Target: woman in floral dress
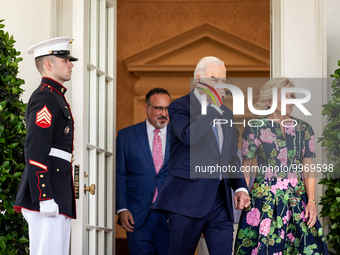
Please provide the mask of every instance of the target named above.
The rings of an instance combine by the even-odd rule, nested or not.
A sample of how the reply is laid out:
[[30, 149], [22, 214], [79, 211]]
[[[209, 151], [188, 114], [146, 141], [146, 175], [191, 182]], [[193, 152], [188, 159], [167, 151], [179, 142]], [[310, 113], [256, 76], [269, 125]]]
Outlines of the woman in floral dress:
[[[278, 102], [276, 111], [268, 116], [261, 116], [245, 128], [242, 137], [242, 143], [243, 168], [252, 167], [252, 160], [256, 157], [258, 168], [253, 186], [250, 192], [251, 204], [243, 211], [240, 221], [236, 241], [235, 254], [247, 254], [251, 255], [260, 254], [272, 255], [299, 254], [328, 254], [327, 246], [321, 225], [317, 218], [315, 199], [315, 176], [311, 172], [307, 173], [306, 169], [311, 167], [312, 160], [315, 156], [314, 134], [310, 124], [290, 116], [293, 106], [287, 104], [285, 116], [281, 115], [281, 101], [280, 96], [282, 87], [290, 87], [294, 86], [288, 78], [277, 78], [269, 81], [262, 87], [259, 99], [254, 108], [260, 110], [265, 110], [270, 108], [272, 104], [272, 88], [276, 87], [278, 91]], [[296, 96], [292, 93], [287, 93], [286, 98], [292, 98]], [[245, 174], [248, 185], [249, 185], [249, 174]]]

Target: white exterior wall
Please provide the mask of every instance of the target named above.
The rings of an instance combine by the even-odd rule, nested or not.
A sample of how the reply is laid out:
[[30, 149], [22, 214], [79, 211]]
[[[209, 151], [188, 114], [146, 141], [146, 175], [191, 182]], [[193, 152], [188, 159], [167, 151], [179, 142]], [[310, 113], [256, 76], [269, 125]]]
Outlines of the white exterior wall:
[[31, 46], [39, 42], [50, 38], [51, 32], [51, 25], [50, 18], [51, 14], [50, 9], [50, 1], [42, 0], [26, 1], [28, 0], [13, 0], [15, 1], [0, 0], [0, 19], [6, 19], [3, 23], [5, 26], [4, 30], [14, 37], [16, 41], [14, 45], [15, 49], [21, 52], [21, 56], [24, 60], [19, 63], [19, 72], [18, 77], [24, 79], [26, 83], [22, 87], [25, 91], [23, 97], [24, 102], [27, 102], [31, 94], [39, 84], [41, 77], [35, 66], [33, 55], [27, 54], [27, 49]]
[[[340, 34], [339, 30], [340, 20], [340, 0], [327, 0], [326, 10], [327, 24], [327, 75], [333, 74], [335, 69], [339, 68], [338, 64], [338, 60], [340, 60]], [[329, 95], [329, 99], [331, 99], [331, 88], [328, 93]]]
[[[16, 39], [14, 46], [18, 52], [20, 50], [23, 61], [19, 63], [19, 72], [18, 77], [24, 79], [25, 83], [22, 87], [25, 91], [23, 95], [23, 101], [27, 103], [30, 96], [40, 83], [41, 77], [35, 66], [33, 54], [27, 54], [27, 49], [37, 43], [58, 36], [68, 36], [72, 37], [71, 30], [66, 28], [62, 29], [57, 28], [66, 22], [64, 21], [58, 25], [55, 21], [56, 11], [56, 0], [0, 0], [0, 19], [6, 19], [3, 23], [5, 26], [4, 31], [6, 31]], [[71, 103], [71, 83], [69, 82], [64, 84], [68, 89], [68, 93], [66, 93], [66, 97], [69, 103]], [[67, 20], [65, 18], [67, 12], [65, 12], [63, 20]], [[68, 27], [72, 28], [71, 22]]]

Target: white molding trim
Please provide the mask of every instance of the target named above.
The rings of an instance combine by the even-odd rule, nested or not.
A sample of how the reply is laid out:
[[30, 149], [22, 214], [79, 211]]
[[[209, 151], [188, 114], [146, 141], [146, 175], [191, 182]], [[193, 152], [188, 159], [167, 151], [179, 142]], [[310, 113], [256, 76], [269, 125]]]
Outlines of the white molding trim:
[[87, 139], [87, 129], [85, 128], [87, 123], [87, 111], [86, 103], [87, 99], [87, 86], [86, 88], [87, 74], [86, 72], [87, 68], [87, 36], [85, 27], [87, 18], [87, 5], [84, 0], [73, 0], [72, 24], [73, 28], [72, 38], [74, 39], [72, 46], [72, 54], [80, 59], [74, 64], [72, 80], [74, 81], [72, 84], [72, 112], [75, 119], [75, 130], [74, 139], [75, 151], [74, 150], [75, 160], [74, 164], [80, 165], [79, 180], [79, 193], [80, 195], [76, 202], [77, 207], [77, 220], [72, 221], [71, 240], [71, 250], [70, 254], [75, 255], [86, 254], [87, 246], [85, 232], [81, 229], [87, 224], [87, 217], [86, 210], [83, 210], [82, 205], [84, 199], [82, 194], [85, 181], [83, 177], [84, 173], [88, 173], [87, 164], [87, 153], [86, 149]]
[[[315, 18], [316, 38], [316, 54], [317, 58], [316, 62], [317, 68], [317, 76], [322, 78], [322, 84], [321, 95], [322, 105], [328, 103], [328, 92], [330, 88], [328, 84], [327, 61], [327, 31], [326, 0], [315, 0]], [[324, 195], [326, 190], [325, 186], [317, 184], [316, 191], [317, 196], [316, 197], [316, 202], [319, 203], [320, 201], [320, 195]], [[329, 163], [329, 160], [327, 158], [325, 148], [318, 147], [317, 152], [324, 163]], [[319, 128], [321, 128], [320, 133], [321, 133], [325, 126], [328, 124], [326, 116], [322, 116], [322, 120], [320, 124]], [[329, 226], [323, 228], [326, 235], [329, 231]], [[320, 219], [322, 226], [328, 220]], [[319, 205], [317, 207], [318, 211], [323, 208]]]
[[51, 0], [51, 38], [61, 36], [62, 30], [62, 12], [63, 0]]
[[283, 23], [282, 19], [281, 10], [283, 11], [282, 5], [282, 1], [280, 0], [271, 0], [271, 33], [270, 54], [271, 78], [279, 77], [282, 76], [283, 71], [282, 68], [283, 67], [282, 63], [283, 59], [282, 55], [284, 50], [282, 46], [282, 34], [284, 30], [282, 29]]
[[[316, 52], [317, 60], [316, 58], [317, 72], [317, 77], [326, 78], [328, 77], [327, 72], [327, 31], [326, 8], [326, 1], [324, 0], [315, 0], [314, 5], [315, 3], [315, 19], [316, 39], [315, 37], [316, 45]], [[325, 98], [327, 99], [327, 93]]]

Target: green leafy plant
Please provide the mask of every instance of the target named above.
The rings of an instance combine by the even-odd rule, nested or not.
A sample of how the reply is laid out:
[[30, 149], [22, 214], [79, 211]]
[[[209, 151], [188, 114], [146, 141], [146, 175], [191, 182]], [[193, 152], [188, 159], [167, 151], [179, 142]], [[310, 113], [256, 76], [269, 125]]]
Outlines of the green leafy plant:
[[[325, 195], [321, 199], [320, 205], [323, 206], [320, 216], [325, 218], [329, 217], [329, 221], [324, 224], [324, 226], [329, 225], [329, 232], [326, 237], [328, 242], [328, 247], [333, 249], [336, 253], [330, 251], [330, 254], [340, 254], [340, 178], [336, 178], [340, 176], [340, 68], [335, 70], [334, 74], [330, 75], [331, 77], [336, 78], [332, 81], [331, 88], [333, 89], [332, 98], [327, 104], [323, 105], [323, 110], [322, 115], [328, 117], [328, 123], [324, 128], [322, 136], [318, 140], [322, 146], [326, 147], [327, 157], [333, 165], [333, 172], [329, 172], [325, 174], [325, 178], [322, 178], [319, 183], [325, 185], [327, 188]], [[340, 59], [338, 62], [338, 66], [340, 66]]]
[[25, 81], [17, 77], [18, 71], [18, 63], [23, 59], [19, 57], [20, 53], [14, 49], [15, 40], [8, 33], [3, 31], [4, 25], [0, 19], [0, 116], [0, 205], [0, 254], [28, 254], [28, 229], [27, 224], [22, 217], [22, 215], [14, 212], [13, 207], [21, 175], [25, 165], [24, 148], [26, 132], [24, 117], [26, 106], [20, 98], [24, 90], [20, 88]]

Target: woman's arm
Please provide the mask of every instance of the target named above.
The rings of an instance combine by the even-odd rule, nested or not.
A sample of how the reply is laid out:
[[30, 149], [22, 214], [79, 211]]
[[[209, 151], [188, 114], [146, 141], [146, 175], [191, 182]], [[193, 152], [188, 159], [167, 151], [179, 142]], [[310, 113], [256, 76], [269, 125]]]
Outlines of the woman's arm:
[[309, 218], [307, 224], [310, 228], [313, 227], [316, 222], [316, 218], [317, 214], [316, 212], [315, 193], [315, 188], [316, 184], [315, 177], [315, 172], [311, 172], [311, 170], [312, 158], [303, 158], [304, 172], [303, 174], [304, 178], [304, 182], [306, 187], [308, 199], [308, 202], [305, 211], [305, 218]]

